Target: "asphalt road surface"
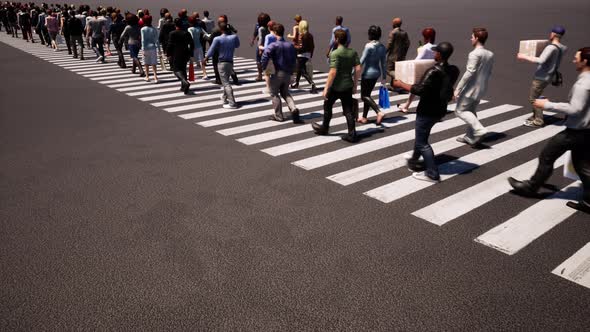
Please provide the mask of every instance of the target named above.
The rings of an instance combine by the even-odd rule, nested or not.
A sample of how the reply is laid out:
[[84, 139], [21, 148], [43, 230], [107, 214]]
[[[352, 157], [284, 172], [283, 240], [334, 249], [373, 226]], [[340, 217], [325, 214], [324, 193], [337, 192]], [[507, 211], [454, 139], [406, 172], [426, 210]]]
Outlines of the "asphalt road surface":
[[[57, 52], [0, 34], [0, 187], [0, 330], [19, 330], [470, 330], [590, 331], [590, 217], [564, 207], [565, 201], [576, 197], [580, 190], [575, 182], [564, 178], [559, 164], [550, 182], [559, 191], [547, 200], [521, 198], [508, 192], [505, 179], [514, 174], [531, 175], [536, 156], [548, 138], [562, 129], [559, 116], [548, 118], [549, 126], [536, 130], [520, 126], [529, 111], [526, 102], [533, 66], [515, 61], [518, 40], [545, 38], [551, 26], [560, 23], [568, 28], [564, 42], [570, 48], [562, 67], [566, 82], [564, 88], [547, 88], [549, 99], [565, 99], [576, 74], [569, 60], [576, 49], [587, 45], [589, 4], [578, 1], [520, 3], [500, 1], [474, 5], [468, 0], [452, 4], [424, 1], [398, 4], [386, 1], [330, 3], [304, 0], [287, 4], [257, 0], [241, 2], [219, 1], [208, 8], [214, 16], [224, 12], [238, 28], [243, 44], [235, 64], [242, 83], [234, 87], [240, 110], [221, 109], [218, 87], [198, 79], [189, 96], [180, 95], [170, 73], [161, 75], [163, 83], [153, 86], [117, 67], [112, 57], [105, 66], [71, 59], [66, 52]], [[321, 96], [308, 94], [308, 84], [293, 93], [307, 123], [301, 126], [265, 121], [271, 110], [254, 77], [253, 50], [246, 45], [257, 13], [263, 9], [288, 26], [296, 12], [310, 20], [317, 46], [328, 37], [334, 15], [342, 15], [352, 32], [354, 48], [362, 50], [368, 25], [377, 23], [387, 32], [390, 18], [401, 15], [413, 44], [409, 56], [414, 56], [420, 29], [432, 25], [438, 30], [438, 41], [449, 40], [457, 46], [451, 62], [464, 69], [472, 26], [486, 26], [491, 31], [488, 46], [497, 56], [492, 86], [478, 114], [494, 133], [486, 142], [487, 149], [476, 150], [454, 143], [465, 127], [451, 112], [431, 136], [444, 181], [428, 188], [411, 180], [401, 159], [412, 146], [413, 114], [402, 115], [392, 107], [381, 130], [371, 123], [360, 129], [372, 134], [353, 146], [341, 141], [338, 136], [316, 137], [308, 124], [321, 118]], [[314, 63], [319, 87], [325, 82], [325, 62], [318, 51]], [[333, 131], [346, 129], [337, 108]], [[116, 4], [127, 8], [146, 7], [141, 3], [128, 1]], [[186, 4], [173, 0], [165, 4], [175, 10]], [[390, 95], [394, 106], [406, 97]], [[148, 7], [155, 11], [162, 5], [154, 3]]]

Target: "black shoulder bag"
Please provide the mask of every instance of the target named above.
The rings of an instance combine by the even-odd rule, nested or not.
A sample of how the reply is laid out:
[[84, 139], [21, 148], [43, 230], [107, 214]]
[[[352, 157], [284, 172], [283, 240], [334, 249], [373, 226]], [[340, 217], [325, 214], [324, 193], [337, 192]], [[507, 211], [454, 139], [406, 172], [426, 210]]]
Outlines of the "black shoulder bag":
[[559, 72], [559, 67], [561, 60], [562, 56], [562, 52], [561, 48], [554, 44], [550, 44], [557, 48], [559, 53], [555, 70], [552, 76], [551, 80], [551, 84], [554, 86], [562, 86], [563, 84], [563, 78], [562, 73]]

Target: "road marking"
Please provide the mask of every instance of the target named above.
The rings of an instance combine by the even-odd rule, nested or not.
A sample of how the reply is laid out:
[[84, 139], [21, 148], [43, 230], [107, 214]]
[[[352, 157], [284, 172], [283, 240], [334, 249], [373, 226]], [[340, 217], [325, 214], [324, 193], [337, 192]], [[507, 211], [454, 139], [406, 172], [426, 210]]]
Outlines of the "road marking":
[[587, 288], [590, 288], [590, 243], [588, 243], [573, 255], [552, 271], [552, 273], [556, 275], [578, 284]]
[[[328, 179], [344, 186], [350, 185], [394, 170], [401, 167], [405, 167], [407, 163], [404, 155], [414, 152], [410, 150], [403, 153], [367, 164], [339, 173], [329, 176]], [[524, 115], [503, 122], [492, 125], [487, 128], [490, 132], [504, 132], [522, 125], [522, 121], [526, 120], [529, 115]], [[451, 138], [437, 142], [432, 145], [433, 150], [440, 154], [466, 145], [456, 141], [456, 136]], [[513, 108], [514, 111], [520, 108]]]
[[[509, 192], [512, 188], [508, 183], [507, 178], [512, 176], [518, 179], [526, 178], [533, 174], [538, 164], [538, 159], [534, 159], [475, 185], [426, 207], [412, 213], [415, 216], [439, 226], [442, 226], [451, 221], [491, 201], [496, 198]], [[554, 169], [563, 166], [565, 158], [561, 157], [554, 163]]]
[[[311, 170], [362, 155], [385, 148], [408, 141], [413, 139], [415, 130], [413, 129], [394, 135], [389, 136], [363, 143], [350, 146], [334, 151], [318, 155], [293, 162], [293, 164], [307, 170]], [[436, 133], [460, 126], [465, 123], [460, 118], [453, 118], [436, 125], [430, 133]], [[501, 111], [507, 112], [513, 108], [517, 108], [520, 106], [507, 105], [503, 105], [491, 109], [485, 110], [478, 114], [478, 118], [482, 119], [496, 115]], [[408, 123], [415, 120], [417, 114], [409, 114], [402, 121]], [[449, 111], [454, 110], [454, 104], [448, 107]], [[480, 104], [488, 103], [482, 100]]]
[[[439, 166], [439, 171], [441, 175], [441, 181], [445, 181], [457, 175], [462, 174], [505, 156], [551, 137], [564, 129], [559, 126], [552, 125], [519, 136], [504, 142], [495, 145], [490, 149], [480, 150], [450, 162], [445, 163]], [[366, 195], [385, 203], [389, 203], [433, 185], [434, 183], [418, 180], [409, 175], [408, 177], [389, 183], [364, 193]]]
[[577, 210], [567, 207], [566, 202], [570, 200], [575, 200], [581, 194], [580, 181], [575, 181], [560, 191], [526, 209], [511, 219], [497, 226], [475, 239], [475, 241], [509, 255], [514, 255], [529, 244], [577, 212]]

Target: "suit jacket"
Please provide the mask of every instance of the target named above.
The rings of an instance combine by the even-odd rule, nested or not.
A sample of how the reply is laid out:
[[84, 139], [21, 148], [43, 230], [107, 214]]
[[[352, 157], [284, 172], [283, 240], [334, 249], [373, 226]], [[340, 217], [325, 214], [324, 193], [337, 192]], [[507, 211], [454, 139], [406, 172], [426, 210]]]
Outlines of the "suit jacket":
[[166, 55], [172, 58], [172, 63], [180, 65], [184, 63], [185, 67], [186, 64], [194, 53], [194, 43], [192, 37], [189, 32], [182, 30], [175, 30], [169, 33], [168, 43], [166, 50]]
[[407, 32], [399, 28], [395, 28], [390, 32], [387, 45], [387, 67], [388, 71], [393, 71], [395, 68], [395, 61], [404, 61], [406, 57], [410, 45], [410, 41]]
[[488, 81], [491, 75], [494, 61], [494, 54], [490, 51], [482, 47], [477, 47], [469, 53], [466, 71], [465, 72], [456, 89], [458, 90], [460, 96], [476, 100], [480, 100], [486, 93], [488, 85]]

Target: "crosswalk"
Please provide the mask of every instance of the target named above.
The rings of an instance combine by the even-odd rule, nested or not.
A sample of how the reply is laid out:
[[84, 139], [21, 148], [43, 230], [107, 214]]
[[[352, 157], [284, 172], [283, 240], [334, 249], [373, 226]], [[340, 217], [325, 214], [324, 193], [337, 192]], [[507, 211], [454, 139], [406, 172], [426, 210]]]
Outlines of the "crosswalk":
[[[414, 134], [415, 113], [403, 114], [394, 105], [380, 127], [370, 123], [356, 126], [358, 132], [369, 137], [353, 145], [341, 141], [339, 135], [347, 132], [341, 106], [337, 103], [333, 109], [334, 117], [331, 123], [332, 134], [327, 136], [315, 136], [309, 125], [294, 125], [288, 121], [276, 122], [265, 119], [272, 113], [270, 99], [262, 91], [266, 84], [256, 81], [256, 64], [252, 59], [235, 58], [235, 70], [240, 78], [240, 84], [234, 87], [234, 94], [241, 107], [237, 109], [222, 109], [220, 87], [209, 81], [200, 79], [200, 70], [191, 86], [191, 94], [185, 95], [178, 90], [180, 85], [170, 72], [159, 72], [160, 84], [147, 83], [128, 69], [120, 69], [111, 56], [105, 64], [96, 64], [93, 59], [83, 61], [71, 58], [66, 52], [54, 52], [46, 47], [1, 35], [0, 41], [12, 46], [81, 76], [183, 119], [260, 151], [267, 156], [284, 160], [303, 170], [316, 173], [324, 172], [328, 180], [343, 187], [365, 186], [369, 183], [382, 182], [376, 187], [358, 192], [383, 204], [392, 204], [418, 194], [436, 184], [417, 180], [403, 170], [406, 165], [404, 156], [410, 152]], [[452, 155], [452, 159], [439, 164], [442, 183], [451, 182], [501, 159], [514, 156], [517, 152], [533, 145], [541, 147], [543, 142], [563, 129], [558, 118], [549, 121], [546, 127], [517, 134], [513, 133], [528, 116], [522, 106], [496, 103], [484, 99], [477, 116], [486, 123], [489, 131], [503, 137], [494, 142], [487, 149], [466, 151], [463, 144], [456, 141], [456, 129], [463, 128], [464, 122], [452, 115], [455, 105], [450, 104], [448, 117], [433, 128], [432, 135], [439, 138], [431, 144], [435, 152]], [[497, 226], [476, 237], [474, 241], [505, 254], [514, 255], [556, 227], [567, 227], [567, 221], [578, 212], [565, 206], [566, 200], [574, 200], [581, 194], [580, 182], [575, 180], [543, 201], [532, 201], [530, 206], [508, 220], [497, 220]], [[507, 177], [525, 178], [532, 174], [538, 162], [534, 159], [526, 161], [490, 178], [453, 193], [446, 192], [443, 198], [409, 213], [419, 219], [440, 227], [456, 222], [485, 205], [493, 204], [501, 197], [510, 193]], [[590, 243], [578, 251], [551, 272], [556, 275], [590, 289]], [[308, 93], [309, 85], [302, 82], [301, 88], [292, 91], [296, 103], [301, 112], [301, 118], [307, 122], [321, 120], [323, 100], [321, 95]], [[327, 73], [315, 72], [314, 77], [317, 86], [321, 89], [327, 80]], [[392, 105], [404, 102], [408, 95], [394, 95], [389, 97]], [[559, 159], [554, 166], [557, 170], [563, 166], [565, 160]], [[414, 109], [418, 102], [414, 101], [409, 108]], [[209, 76], [213, 76], [212, 68], [208, 66]], [[378, 97], [378, 88], [371, 95]], [[128, 66], [132, 65], [126, 55]]]

